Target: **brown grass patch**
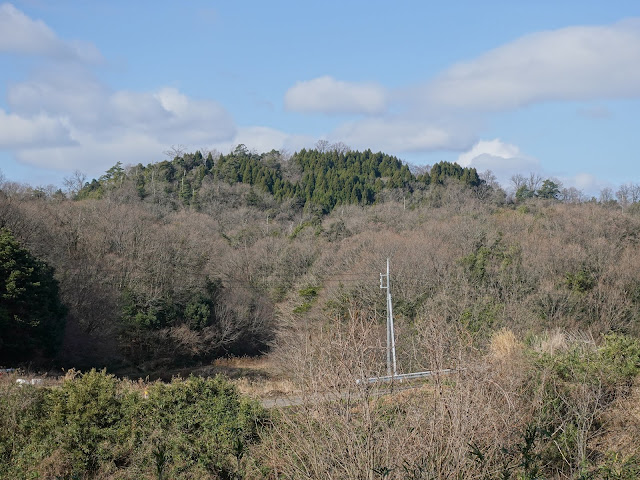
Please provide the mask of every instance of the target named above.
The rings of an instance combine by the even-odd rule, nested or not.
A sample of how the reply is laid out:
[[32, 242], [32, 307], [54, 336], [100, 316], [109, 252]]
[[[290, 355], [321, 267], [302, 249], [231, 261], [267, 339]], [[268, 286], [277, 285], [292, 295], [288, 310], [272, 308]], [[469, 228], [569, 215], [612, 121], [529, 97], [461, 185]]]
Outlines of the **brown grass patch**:
[[524, 350], [524, 345], [519, 341], [511, 330], [507, 329], [502, 329], [493, 335], [490, 342], [489, 348], [491, 356], [499, 360], [504, 360], [512, 358], [517, 354]]
[[640, 456], [640, 383], [636, 383], [625, 398], [620, 399], [612, 409], [606, 412], [604, 420], [605, 432], [598, 442], [598, 449], [604, 452], [614, 452], [624, 457]]

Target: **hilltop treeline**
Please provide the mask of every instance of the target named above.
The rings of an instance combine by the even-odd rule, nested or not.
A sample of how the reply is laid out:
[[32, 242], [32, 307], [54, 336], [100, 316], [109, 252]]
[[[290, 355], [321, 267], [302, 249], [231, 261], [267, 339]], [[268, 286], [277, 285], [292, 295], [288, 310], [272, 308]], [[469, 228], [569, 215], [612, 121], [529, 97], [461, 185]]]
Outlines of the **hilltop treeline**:
[[[76, 199], [103, 198], [110, 189], [122, 187], [125, 182], [132, 183], [140, 200], [159, 201], [166, 196], [180, 204], [199, 208], [211, 197], [210, 187], [212, 183], [223, 182], [230, 185], [241, 184], [252, 186], [260, 192], [270, 194], [275, 202], [290, 200], [296, 205], [319, 208], [326, 215], [336, 206], [350, 204], [367, 205], [374, 204], [383, 190], [401, 189], [411, 192], [424, 189], [431, 184], [442, 184], [451, 178], [471, 187], [477, 187], [483, 183], [475, 169], [462, 167], [448, 162], [441, 162], [433, 166], [429, 172], [416, 176], [411, 173], [408, 166], [395, 157], [367, 150], [362, 152], [336, 149], [325, 151], [303, 149], [288, 159], [276, 151], [262, 154], [252, 153], [243, 145], [239, 145], [231, 154], [213, 156], [211, 152], [204, 156], [199, 150], [192, 154], [182, 154], [173, 159], [145, 166], [141, 164], [125, 169], [119, 162], [99, 178], [85, 184], [73, 194]], [[253, 193], [246, 201], [250, 204], [258, 204], [260, 199]]]

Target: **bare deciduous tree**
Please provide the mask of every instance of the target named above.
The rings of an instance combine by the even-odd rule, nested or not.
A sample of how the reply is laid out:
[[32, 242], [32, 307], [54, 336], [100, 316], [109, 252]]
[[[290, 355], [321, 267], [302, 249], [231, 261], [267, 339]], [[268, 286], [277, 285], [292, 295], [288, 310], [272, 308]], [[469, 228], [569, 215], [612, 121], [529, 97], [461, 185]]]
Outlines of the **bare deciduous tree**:
[[314, 148], [317, 150], [322, 153], [324, 153], [329, 150], [330, 146], [330, 142], [325, 139], [321, 139], [316, 142]]
[[345, 154], [350, 151], [351, 151], [351, 148], [343, 142], [338, 142], [331, 144], [328, 148], [329, 151], [334, 151], [338, 153], [339, 154]]
[[170, 161], [177, 157], [181, 157], [185, 154], [187, 146], [180, 144], [178, 145], [171, 145], [171, 147], [166, 150], [162, 152], [169, 161]]
[[84, 186], [87, 178], [86, 174], [85, 174], [79, 170], [75, 170], [72, 175], [63, 179], [63, 185], [65, 188], [69, 197], [75, 197], [78, 193]]

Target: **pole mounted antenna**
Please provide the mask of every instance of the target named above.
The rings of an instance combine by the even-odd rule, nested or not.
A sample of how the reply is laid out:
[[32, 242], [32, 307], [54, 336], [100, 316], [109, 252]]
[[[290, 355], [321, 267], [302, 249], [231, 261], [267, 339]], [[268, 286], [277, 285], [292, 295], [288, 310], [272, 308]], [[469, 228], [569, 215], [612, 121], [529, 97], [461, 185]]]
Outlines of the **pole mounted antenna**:
[[380, 289], [387, 289], [387, 372], [389, 376], [397, 376], [395, 340], [392, 303], [390, 283], [390, 279], [389, 258], [387, 258], [387, 267], [386, 274], [380, 273]]

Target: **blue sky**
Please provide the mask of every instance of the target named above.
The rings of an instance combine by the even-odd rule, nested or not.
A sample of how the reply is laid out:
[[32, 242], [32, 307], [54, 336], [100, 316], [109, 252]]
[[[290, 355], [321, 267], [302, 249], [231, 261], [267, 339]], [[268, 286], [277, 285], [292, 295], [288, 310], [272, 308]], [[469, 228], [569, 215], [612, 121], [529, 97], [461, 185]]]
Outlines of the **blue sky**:
[[240, 142], [259, 152], [275, 149], [293, 152], [323, 139], [343, 142], [355, 149], [381, 150], [418, 165], [446, 160], [494, 172], [506, 185], [511, 174], [534, 172], [594, 194], [601, 188], [640, 180], [640, 1], [397, 1], [306, 2], [294, 1], [69, 1], [26, 0], [0, 4], [0, 169], [7, 179], [36, 185], [57, 184], [77, 169], [95, 178], [117, 162], [132, 164], [160, 161], [171, 146], [228, 152]]

